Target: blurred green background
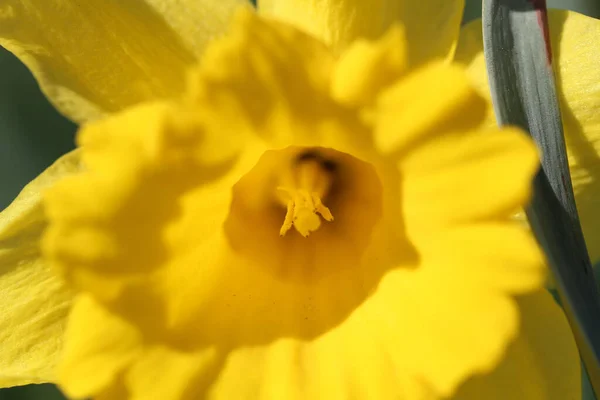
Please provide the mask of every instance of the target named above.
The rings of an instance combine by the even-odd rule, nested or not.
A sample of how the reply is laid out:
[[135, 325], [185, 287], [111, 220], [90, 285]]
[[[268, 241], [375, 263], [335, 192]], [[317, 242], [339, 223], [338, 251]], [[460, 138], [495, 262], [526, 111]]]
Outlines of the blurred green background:
[[[26, 183], [30, 181], [63, 154], [74, 148], [74, 136], [77, 126], [57, 113], [41, 93], [35, 81], [27, 69], [11, 54], [0, 47], [0, 209], [4, 209], [14, 198]], [[63, 398], [58, 390], [52, 385], [31, 385], [20, 387], [0, 390], [0, 400], [58, 400]], [[600, 16], [600, 0], [548, 0], [549, 7], [569, 9], [584, 13], [591, 16]], [[481, 16], [481, 0], [467, 0], [464, 18], [465, 22]]]

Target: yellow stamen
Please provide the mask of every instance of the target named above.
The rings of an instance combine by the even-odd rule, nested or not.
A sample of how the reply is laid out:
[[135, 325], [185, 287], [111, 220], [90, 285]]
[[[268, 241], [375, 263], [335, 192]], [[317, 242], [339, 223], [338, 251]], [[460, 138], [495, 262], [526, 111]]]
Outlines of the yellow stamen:
[[285, 205], [287, 209], [286, 215], [282, 226], [280, 230], [280, 235], [284, 236], [293, 226], [302, 236], [306, 237], [312, 232], [318, 229], [321, 224], [320, 216], [327, 221], [333, 221], [333, 216], [329, 208], [324, 205], [322, 200], [327, 194], [331, 185], [332, 176], [330, 172], [323, 168], [319, 159], [310, 159], [301, 161], [294, 167], [291, 181], [284, 185], [277, 187], [280, 199]]

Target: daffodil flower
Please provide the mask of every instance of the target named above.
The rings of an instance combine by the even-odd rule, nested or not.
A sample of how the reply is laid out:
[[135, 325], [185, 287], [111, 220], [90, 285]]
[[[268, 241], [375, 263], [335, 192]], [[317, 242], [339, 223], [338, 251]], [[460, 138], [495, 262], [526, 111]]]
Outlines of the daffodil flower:
[[[209, 38], [224, 35], [236, 2], [138, 2], [122, 3], [14, 1], [0, 8], [0, 43], [16, 53], [35, 72], [44, 91], [59, 109], [78, 121], [89, 121], [78, 134], [79, 150], [64, 157], [28, 187], [0, 217], [0, 288], [11, 309], [0, 318], [2, 385], [57, 381], [69, 396], [114, 399], [350, 398], [561, 399], [580, 396], [577, 352], [562, 312], [542, 288], [545, 277], [544, 261], [531, 235], [510, 218], [529, 199], [531, 179], [537, 168], [537, 153], [531, 142], [516, 129], [481, 128], [488, 104], [471, 88], [463, 69], [448, 65], [455, 47], [462, 4], [446, 0], [425, 2], [297, 1], [262, 3], [262, 17], [240, 10], [227, 35], [205, 48]], [[48, 269], [47, 261], [62, 275], [63, 283]], [[46, 192], [46, 210], [40, 206], [41, 190]]]

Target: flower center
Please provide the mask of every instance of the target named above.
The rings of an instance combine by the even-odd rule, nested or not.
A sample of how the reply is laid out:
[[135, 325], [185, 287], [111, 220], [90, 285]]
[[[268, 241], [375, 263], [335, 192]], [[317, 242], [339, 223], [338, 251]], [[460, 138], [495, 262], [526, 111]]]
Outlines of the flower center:
[[225, 224], [225, 234], [235, 252], [286, 279], [296, 279], [311, 281], [333, 271], [358, 267], [361, 257], [371, 240], [371, 234], [382, 213], [382, 185], [373, 166], [348, 154], [326, 147], [292, 147], [266, 151], [249, 171], [245, 173], [233, 187], [230, 209]]
[[277, 196], [279, 201], [287, 210], [283, 224], [280, 230], [280, 235], [284, 236], [293, 226], [302, 236], [306, 237], [321, 226], [321, 217], [330, 223], [334, 218], [329, 208], [323, 204], [323, 200], [331, 188], [335, 163], [325, 159], [318, 153], [314, 151], [306, 151], [298, 156], [295, 163], [292, 167], [291, 173], [283, 175], [281, 185], [277, 187]]

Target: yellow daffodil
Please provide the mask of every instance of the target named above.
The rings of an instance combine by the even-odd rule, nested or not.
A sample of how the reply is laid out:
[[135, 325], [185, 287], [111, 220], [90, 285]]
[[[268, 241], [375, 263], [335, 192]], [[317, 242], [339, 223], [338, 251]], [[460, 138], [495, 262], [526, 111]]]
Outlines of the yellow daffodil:
[[[44, 244], [48, 257], [80, 294], [74, 304], [59, 380], [68, 394], [77, 398], [115, 393], [121, 383], [133, 398], [208, 398], [411, 398], [451, 396], [466, 377], [495, 367], [518, 328], [513, 296], [538, 291], [544, 279], [543, 262], [532, 237], [509, 219], [511, 211], [528, 200], [530, 181], [537, 168], [537, 152], [524, 135], [508, 130], [476, 131], [485, 107], [460, 70], [435, 62], [406, 75], [400, 28], [393, 28], [378, 41], [351, 45], [337, 60], [324, 44], [290, 27], [262, 20], [249, 13], [241, 15], [229, 36], [208, 49], [180, 102], [142, 105], [83, 129], [79, 137], [85, 171], [62, 181], [46, 193], [50, 224]], [[368, 80], [380, 69], [388, 73]]]
[[[455, 47], [462, 3], [449, 1], [410, 2], [308, 1], [265, 2], [260, 12], [285, 24], [242, 12], [227, 36], [205, 49], [208, 38], [223, 35], [236, 2], [177, 2], [85, 3], [55, 0], [44, 3], [11, 0], [0, 8], [0, 43], [19, 55], [36, 74], [46, 94], [62, 112], [81, 122], [117, 114], [84, 126], [78, 137], [82, 155], [70, 154], [32, 183], [0, 217], [0, 288], [15, 305], [15, 311], [1, 317], [0, 382], [5, 385], [58, 380], [69, 396], [113, 399], [280, 398], [493, 398], [561, 399], [579, 396], [578, 356], [563, 314], [542, 289], [544, 264], [534, 241], [509, 216], [528, 200], [530, 180], [537, 167], [537, 155], [530, 141], [514, 129], [481, 129], [487, 104], [471, 90], [461, 69], [447, 65]], [[61, 335], [71, 296], [39, 257], [39, 237], [45, 229], [44, 252], [75, 293], [64, 344]], [[40, 191], [48, 186], [46, 215], [39, 205]], [[62, 353], [58, 377], [54, 369], [58, 351]], [[199, 60], [186, 81], [183, 72]]]

